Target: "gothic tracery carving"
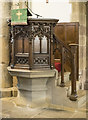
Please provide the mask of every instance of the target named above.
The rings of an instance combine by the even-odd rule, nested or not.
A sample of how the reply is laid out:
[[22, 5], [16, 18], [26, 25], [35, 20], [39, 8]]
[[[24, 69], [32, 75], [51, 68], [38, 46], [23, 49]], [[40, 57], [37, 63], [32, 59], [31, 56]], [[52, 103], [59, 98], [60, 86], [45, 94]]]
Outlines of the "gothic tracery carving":
[[[51, 51], [50, 53], [51, 45], [51, 41], [53, 41], [53, 34], [52, 30], [54, 25], [54, 20], [40, 20], [34, 19], [33, 21], [29, 20], [28, 21], [28, 25], [19, 25], [11, 26], [11, 43], [12, 47], [11, 45], [12, 50], [11, 48], [12, 54], [11, 52], [12, 56], [11, 60], [12, 62], [10, 63], [14, 66], [13, 67], [18, 64], [21, 66], [24, 64], [25, 65], [29, 67], [30, 68], [32, 68], [33, 65], [38, 65], [42, 66], [41, 65], [45, 66], [50, 67], [52, 66], [50, 61]], [[40, 52], [38, 53], [34, 52], [34, 41], [36, 37], [37, 36], [38, 36], [40, 43]], [[55, 24], [57, 21], [58, 20], [55, 20]], [[28, 55], [24, 53], [27, 52], [28, 54]], [[9, 21], [9, 24], [11, 24], [10, 22], [12, 21]]]

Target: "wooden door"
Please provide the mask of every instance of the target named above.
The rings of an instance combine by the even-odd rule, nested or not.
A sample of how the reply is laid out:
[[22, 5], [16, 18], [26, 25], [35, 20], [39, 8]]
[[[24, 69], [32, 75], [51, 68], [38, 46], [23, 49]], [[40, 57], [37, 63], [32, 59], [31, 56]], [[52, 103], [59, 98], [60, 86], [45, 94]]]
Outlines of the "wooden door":
[[[55, 26], [54, 31], [56, 37], [60, 40], [61, 40], [68, 45], [72, 43], [80, 44], [79, 43], [79, 23], [77, 22], [69, 22], [67, 23], [59, 23]], [[66, 62], [65, 66], [65, 70], [68, 71], [70, 71], [69, 62]], [[78, 58], [79, 54], [79, 50], [78, 52], [79, 48], [77, 51], [77, 73], [78, 71], [79, 65], [78, 63], [79, 59], [78, 61], [79, 56]], [[58, 51], [57, 53], [56, 51], [55, 56], [56, 60], [58, 58], [60, 58]]]

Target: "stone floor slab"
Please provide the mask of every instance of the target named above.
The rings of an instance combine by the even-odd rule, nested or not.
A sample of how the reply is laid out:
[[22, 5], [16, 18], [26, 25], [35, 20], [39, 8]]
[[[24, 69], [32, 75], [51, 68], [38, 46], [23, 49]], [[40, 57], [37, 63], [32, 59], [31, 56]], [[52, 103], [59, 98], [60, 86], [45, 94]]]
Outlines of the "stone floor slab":
[[14, 98], [10, 97], [12, 98], [1, 98], [0, 101], [2, 101], [2, 117], [5, 118], [86, 118], [86, 114], [85, 105], [80, 108], [76, 110], [71, 110], [71, 111], [69, 110], [68, 112], [68, 108], [66, 111], [66, 109], [64, 110], [60, 108], [56, 109], [46, 108], [32, 108], [20, 106], [16, 106], [16, 104], [14, 102], [15, 98], [16, 100], [15, 96]]

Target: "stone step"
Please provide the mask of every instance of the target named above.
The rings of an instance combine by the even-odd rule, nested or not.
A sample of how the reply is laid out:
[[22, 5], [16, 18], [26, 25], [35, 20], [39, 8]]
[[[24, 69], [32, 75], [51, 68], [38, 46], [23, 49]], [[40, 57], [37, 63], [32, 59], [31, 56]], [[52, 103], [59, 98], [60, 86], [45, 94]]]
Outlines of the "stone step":
[[[70, 73], [71, 72], [64, 72], [64, 82], [67, 83], [65, 82], [69, 81]], [[61, 73], [62, 72], [58, 73], [58, 77], [57, 84], [59, 86], [61, 82]]]
[[[67, 91], [67, 96], [68, 98], [71, 93], [71, 80], [69, 79], [70, 77], [70, 72], [66, 72], [65, 71], [64, 76], [65, 87]], [[60, 74], [59, 72], [58, 77], [56, 84], [58, 86], [60, 86], [61, 80], [61, 72]], [[80, 90], [81, 86], [80, 82], [78, 81], [76, 81], [76, 87], [77, 91]]]
[[[67, 96], [68, 98], [71, 94], [71, 81], [67, 81], [65, 84], [65, 88], [67, 88]], [[77, 91], [81, 89], [80, 84], [80, 82], [78, 81], [76, 81], [76, 89]]]
[[[67, 104], [69, 108], [70, 107], [77, 108], [83, 107], [82, 106], [86, 101], [86, 91], [84, 90], [78, 90], [77, 93], [78, 96], [77, 101], [72, 101]], [[70, 104], [71, 103], [73, 104]]]
[[[51, 84], [53, 85], [52, 90], [51, 104], [53, 105], [57, 105], [58, 106], [59, 105], [63, 107], [65, 106], [66, 107], [76, 108], [80, 107], [85, 103], [86, 99], [86, 95], [85, 91], [80, 89], [80, 83], [78, 80], [76, 86], [77, 90], [77, 94], [78, 96], [77, 101], [71, 101], [69, 98], [69, 97], [71, 94], [71, 81], [67, 81], [65, 84], [66, 86], [65, 87], [61, 87], [54, 83], [56, 82], [52, 80], [51, 82], [53, 82]], [[49, 95], [51, 94], [50, 92]]]
[[78, 107], [80, 107], [85, 103], [87, 99], [86, 100], [87, 97], [86, 90], [79, 90], [77, 91], [78, 99], [79, 103], [78, 101]]
[[0, 91], [0, 98], [11, 97], [16, 97], [18, 92], [16, 87], [13, 87], [9, 88], [1, 88]]
[[67, 107], [75, 108], [76, 109], [82, 106], [86, 101], [86, 91], [84, 90], [78, 90], [77, 93], [78, 96], [77, 101], [72, 101], [68, 98], [70, 97], [67, 97], [67, 89], [68, 88], [64, 87], [65, 88], [59, 87], [57, 86], [55, 91], [54, 89], [54, 92], [51, 103], [52, 105], [56, 105], [58, 108], [58, 106]]

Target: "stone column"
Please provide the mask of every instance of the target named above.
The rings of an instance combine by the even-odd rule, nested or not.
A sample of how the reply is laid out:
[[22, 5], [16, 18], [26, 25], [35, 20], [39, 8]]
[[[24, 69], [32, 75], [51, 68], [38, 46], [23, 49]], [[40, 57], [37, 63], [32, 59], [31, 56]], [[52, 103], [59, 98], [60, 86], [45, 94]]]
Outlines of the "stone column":
[[9, 65], [9, 28], [7, 24], [7, 18], [11, 17], [10, 16], [11, 4], [10, 2], [2, 2], [2, 0], [0, 0], [0, 88], [7, 88], [12, 87], [12, 79], [7, 70], [7, 66]]
[[22, 9], [23, 8], [27, 8], [28, 4], [28, 0], [23, 1], [25, 0], [19, 0], [20, 4], [19, 8]]
[[82, 81], [82, 87], [84, 90], [84, 84], [86, 80], [86, 8], [85, 10], [86, 6], [85, 3], [81, 2], [80, 4], [79, 2], [79, 14], [80, 12], [79, 17], [80, 26], [79, 29], [79, 63], [80, 69], [79, 69], [82, 74], [81, 83]]
[[86, 4], [86, 75], [85, 88], [86, 89], [88, 90], [88, 1]]
[[28, 6], [32, 11], [32, 0], [29, 1], [29, 0], [28, 1]]
[[19, 9], [19, 0], [18, 1], [18, 2], [13, 1], [11, 8], [12, 9]]
[[84, 85], [86, 78], [86, 14], [85, 7], [86, 9], [85, 2], [72, 2], [72, 12], [71, 21], [74, 22], [79, 22], [79, 79], [81, 86], [82, 84], [82, 89], [84, 89]]
[[72, 2], [74, 1], [70, 2], [71, 5], [72, 3], [72, 9], [71, 18], [71, 22], [79, 22], [79, 2]]

